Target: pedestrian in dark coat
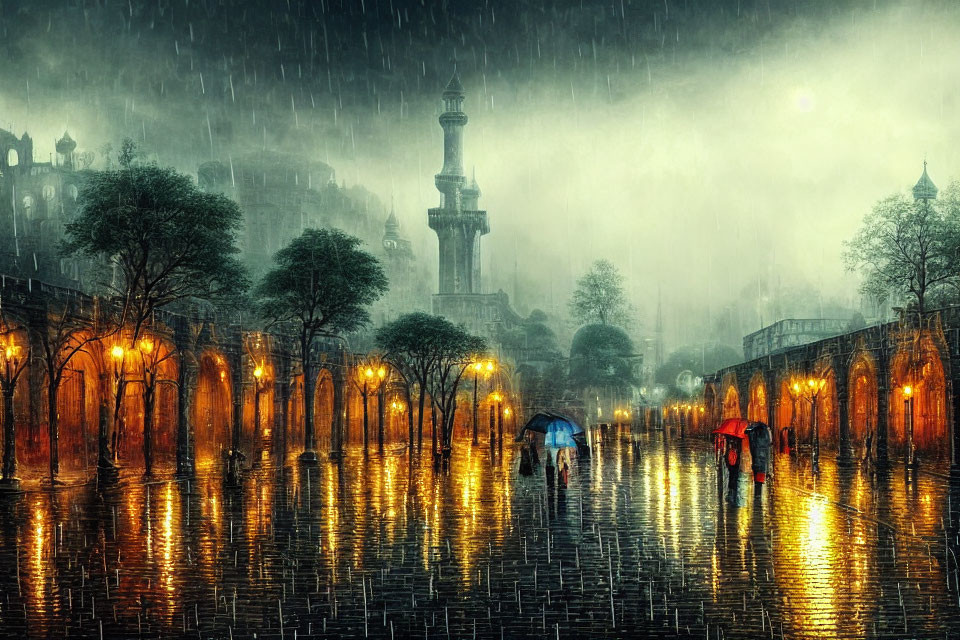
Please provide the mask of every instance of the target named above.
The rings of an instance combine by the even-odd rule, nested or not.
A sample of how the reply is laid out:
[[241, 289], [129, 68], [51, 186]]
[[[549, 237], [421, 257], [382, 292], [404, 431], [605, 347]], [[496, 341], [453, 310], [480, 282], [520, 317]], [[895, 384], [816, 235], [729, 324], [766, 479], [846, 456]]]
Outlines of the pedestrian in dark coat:
[[755, 488], [755, 495], [759, 495], [766, 478], [770, 457], [770, 449], [772, 441], [770, 430], [764, 422], [753, 422], [745, 431], [748, 437], [749, 446], [752, 460], [752, 470], [754, 474]]

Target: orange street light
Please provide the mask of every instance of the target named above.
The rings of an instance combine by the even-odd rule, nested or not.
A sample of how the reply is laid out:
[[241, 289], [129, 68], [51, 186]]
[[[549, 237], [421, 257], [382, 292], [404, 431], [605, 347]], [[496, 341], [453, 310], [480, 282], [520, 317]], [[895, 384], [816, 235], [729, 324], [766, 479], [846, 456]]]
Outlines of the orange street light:
[[123, 347], [119, 345], [115, 345], [111, 350], [111, 354], [113, 358], [119, 360], [123, 358], [125, 352]]
[[264, 373], [262, 367], [258, 366], [257, 366], [253, 372], [253, 376], [258, 380], [262, 377]]

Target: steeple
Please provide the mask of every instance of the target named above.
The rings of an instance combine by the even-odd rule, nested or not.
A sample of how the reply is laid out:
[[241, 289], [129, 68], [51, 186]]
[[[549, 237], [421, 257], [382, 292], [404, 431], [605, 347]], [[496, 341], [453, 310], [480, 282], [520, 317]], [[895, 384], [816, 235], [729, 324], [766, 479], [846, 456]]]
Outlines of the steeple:
[[923, 168], [923, 172], [919, 180], [913, 188], [913, 195], [916, 201], [924, 200], [925, 201], [932, 200], [937, 198], [938, 190], [928, 175], [927, 170], [927, 163], [924, 159]]

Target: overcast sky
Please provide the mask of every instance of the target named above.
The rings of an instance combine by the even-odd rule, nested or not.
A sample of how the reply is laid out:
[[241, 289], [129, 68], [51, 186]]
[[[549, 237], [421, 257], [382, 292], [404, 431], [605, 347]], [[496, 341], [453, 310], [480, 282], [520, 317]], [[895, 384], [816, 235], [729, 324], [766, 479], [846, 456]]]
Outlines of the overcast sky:
[[941, 188], [960, 175], [960, 5], [954, 2], [634, 1], [432, 3], [398, 0], [283, 2], [8, 0], [0, 5], [0, 126], [35, 137], [38, 157], [45, 159], [65, 127], [88, 150], [130, 134], [164, 162], [194, 173], [199, 162], [268, 145], [328, 162], [348, 184], [361, 183], [388, 203], [393, 196], [405, 231], [428, 262], [436, 261], [436, 240], [426, 225], [426, 208], [440, 201], [432, 181], [442, 162], [439, 95], [457, 56], [467, 94], [466, 167], [475, 169], [493, 232], [484, 238], [487, 288], [521, 294], [520, 307], [563, 311], [575, 277], [595, 258], [608, 257], [622, 268], [645, 329], [651, 329], [657, 290], [661, 288], [674, 342], [682, 341], [704, 321], [689, 309], [716, 310], [734, 301], [756, 313], [758, 301], [742, 299], [742, 290], [805, 287], [827, 300], [856, 307], [856, 280], [841, 268], [841, 241], [851, 236], [875, 200], [915, 183], [927, 158], [931, 176]]

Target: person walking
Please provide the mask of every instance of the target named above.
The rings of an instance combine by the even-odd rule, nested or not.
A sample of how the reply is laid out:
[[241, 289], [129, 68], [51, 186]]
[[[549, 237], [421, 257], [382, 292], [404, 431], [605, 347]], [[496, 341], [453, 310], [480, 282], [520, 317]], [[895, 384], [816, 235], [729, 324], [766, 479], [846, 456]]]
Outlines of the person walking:
[[760, 498], [763, 486], [766, 479], [770, 457], [770, 449], [772, 441], [769, 427], [764, 422], [752, 422], [745, 431], [747, 436], [751, 455], [754, 478], [755, 497]]

